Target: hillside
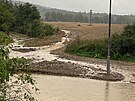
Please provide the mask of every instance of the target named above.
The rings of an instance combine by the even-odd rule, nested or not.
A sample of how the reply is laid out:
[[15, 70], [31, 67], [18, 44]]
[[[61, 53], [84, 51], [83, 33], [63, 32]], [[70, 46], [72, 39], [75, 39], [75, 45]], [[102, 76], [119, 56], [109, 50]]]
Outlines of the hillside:
[[[85, 22], [85, 23], [89, 21], [89, 13], [85, 12], [78, 12], [63, 10], [55, 8], [51, 8], [43, 6], [33, 4], [38, 8], [38, 9], [40, 13], [41, 17], [41, 19], [48, 21], [55, 21], [70, 22]], [[135, 21], [135, 15], [112, 15], [112, 23], [117, 24], [125, 24], [134, 23]], [[94, 13], [93, 11], [92, 19], [92, 23], [108, 23], [108, 14], [106, 13]], [[47, 13], [49, 13], [47, 12], [51, 13], [53, 12], [52, 16], [51, 14], [50, 17], [51, 18], [48, 18], [44, 15]], [[14, 5], [15, 3], [20, 4], [25, 2], [23, 2], [17, 1], [13, 1]], [[59, 14], [62, 15], [63, 18], [66, 18], [61, 20], [61, 18], [59, 19], [58, 20]], [[55, 16], [53, 19], [53, 16], [55, 12]], [[79, 20], [76, 20], [77, 19]]]

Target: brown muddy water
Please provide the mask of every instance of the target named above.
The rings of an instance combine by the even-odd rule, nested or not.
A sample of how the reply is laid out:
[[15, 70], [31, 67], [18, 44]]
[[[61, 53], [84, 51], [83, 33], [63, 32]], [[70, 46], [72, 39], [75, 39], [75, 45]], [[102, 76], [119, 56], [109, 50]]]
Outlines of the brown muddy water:
[[37, 83], [37, 87], [40, 89], [40, 93], [35, 93], [34, 96], [40, 101], [135, 101], [135, 84], [123, 82], [109, 82], [87, 79], [75, 78], [65, 77], [61, 77], [42, 75], [33, 75]]
[[[124, 74], [125, 78], [124, 82], [110, 82], [100, 81], [88, 79], [75, 78], [54, 76], [38, 75], [33, 75], [37, 83], [37, 87], [40, 89], [40, 93], [35, 93], [33, 94], [35, 98], [36, 98], [40, 101], [135, 101], [135, 84], [127, 83], [125, 82], [128, 82], [133, 78], [129, 76], [131, 75], [129, 74], [133, 74], [122, 70], [118, 71], [117, 69], [117, 72]], [[58, 58], [58, 56], [50, 53], [53, 50], [58, 49], [64, 46], [64, 42], [69, 39], [65, 37], [63, 37], [61, 41], [55, 44], [47, 46], [39, 47], [33, 47], [37, 50], [35, 51], [34, 51], [23, 53], [16, 51], [10, 50], [10, 55], [9, 53], [10, 58], [17, 57], [22, 57], [34, 59], [34, 62], [51, 61], [57, 59], [57, 61], [63, 62], [67, 63], [68, 62], [85, 66], [88, 66], [96, 68], [100, 67], [100, 68], [104, 70], [105, 69], [105, 65], [101, 65], [97, 66], [96, 64], [91, 64], [81, 61], [76, 61], [65, 59]], [[13, 48], [18, 48], [18, 47], [24, 49], [27, 48], [22, 45], [19, 47], [19, 43], [16, 39], [14, 44], [13, 42]], [[70, 33], [68, 32], [64, 31], [66, 32], [64, 33]], [[111, 71], [116, 71], [114, 70], [113, 70]]]

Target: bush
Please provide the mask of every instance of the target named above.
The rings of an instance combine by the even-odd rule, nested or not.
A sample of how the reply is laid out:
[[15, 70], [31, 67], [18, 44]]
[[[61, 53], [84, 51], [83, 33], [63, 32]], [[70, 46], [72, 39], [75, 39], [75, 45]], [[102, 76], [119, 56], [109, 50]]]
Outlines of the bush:
[[[20, 101], [20, 99], [24, 101], [35, 101], [31, 94], [30, 89], [29, 90], [27, 86], [30, 85], [31, 85], [31, 86], [34, 90], [38, 90], [35, 86], [35, 82], [31, 76], [28, 71], [28, 65], [26, 65], [30, 62], [24, 58], [17, 59], [19, 58], [8, 59], [10, 58], [8, 56], [9, 50], [3, 47], [0, 47], [0, 101]], [[18, 73], [19, 71], [19, 75]]]
[[36, 6], [31, 5], [33, 4], [26, 3], [18, 5], [13, 5], [12, 2], [11, 2], [7, 0], [3, 0], [1, 1], [0, 2], [0, 14], [3, 14], [0, 17], [1, 21], [0, 19], [0, 31], [5, 31], [3, 32], [9, 33], [10, 31], [19, 33], [23, 34], [27, 34], [29, 36], [34, 37], [38, 37], [52, 35], [54, 34], [56, 30], [50, 25], [41, 23], [40, 14]]
[[[123, 32], [121, 34], [115, 33], [117, 34], [112, 35], [111, 40], [111, 58], [115, 60], [133, 61], [135, 61], [135, 24], [131, 25], [129, 25], [125, 27]], [[65, 52], [79, 55], [83, 56], [99, 58], [106, 58], [107, 56], [107, 43], [108, 45], [107, 39], [103, 40], [86, 41], [82, 41], [79, 39], [76, 40], [68, 45], [67, 46]]]
[[4, 32], [0, 32], [0, 45], [6, 45], [13, 42], [12, 38], [5, 33]]
[[99, 40], [89, 41], [80, 41], [82, 40], [78, 41], [77, 40], [73, 42], [69, 44], [68, 44], [66, 49], [65, 52], [79, 55], [88, 57], [103, 58], [104, 58], [107, 53], [107, 42], [103, 40]]
[[27, 32], [25, 33], [29, 36], [34, 37], [39, 37], [44, 35], [44, 29], [42, 23], [38, 20], [34, 20], [30, 25], [29, 23], [29, 28]]
[[52, 26], [48, 24], [44, 24], [43, 29], [44, 27], [44, 35], [46, 36], [53, 35], [55, 32], [55, 28]]
[[112, 57], [113, 59], [128, 60], [126, 61], [130, 60], [135, 61], [135, 24], [131, 25], [129, 25], [125, 27], [123, 33], [119, 34], [114, 34], [111, 39], [111, 44], [112, 42], [111, 47]]

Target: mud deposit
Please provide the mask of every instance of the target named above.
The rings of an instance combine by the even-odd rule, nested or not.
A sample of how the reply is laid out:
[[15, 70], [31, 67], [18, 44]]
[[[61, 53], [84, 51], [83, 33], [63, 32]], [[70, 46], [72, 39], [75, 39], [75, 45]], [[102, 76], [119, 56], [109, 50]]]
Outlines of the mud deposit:
[[[128, 65], [122, 65], [118, 63], [112, 62], [115, 63], [111, 65], [111, 74], [108, 78], [106, 75], [106, 61], [102, 60], [90, 59], [82, 57], [68, 55], [63, 53], [57, 52], [56, 49], [59, 49], [65, 46], [64, 43], [70, 41], [67, 34], [71, 32], [64, 30], [65, 34], [66, 37], [63, 37], [60, 42], [55, 43], [51, 45], [39, 47], [25, 47], [16, 39], [13, 40], [16, 42], [10, 45], [14, 47], [10, 48], [10, 55], [9, 53], [10, 58], [19, 57], [29, 58], [33, 60], [31, 64], [30, 65], [30, 70], [34, 73], [33, 76], [35, 79], [37, 83], [37, 87], [40, 89], [40, 93], [34, 93], [33, 91], [33, 96], [39, 100], [40, 101], [135, 101], [135, 83], [134, 85], [135, 78], [134, 69], [131, 67], [134, 67], [134, 63], [128, 70], [128, 67], [123, 68], [123, 67]], [[46, 74], [48, 75], [39, 75], [41, 74], [36, 75], [36, 73]], [[51, 54], [52, 50], [56, 52], [55, 54]], [[121, 82], [108, 82], [111, 81], [119, 81], [122, 80]], [[46, 76], [49, 75], [57, 75], [57, 77], [55, 76]], [[108, 81], [99, 81], [101, 80], [110, 80]], [[101, 79], [99, 80], [91, 80], [93, 79]], [[71, 76], [69, 77], [62, 77], [64, 76]], [[78, 78], [73, 78], [75, 77], [80, 77]]]
[[[106, 75], [106, 65], [102, 64], [98, 64], [94, 62], [90, 61], [86, 61], [76, 60], [71, 58], [69, 59], [65, 57], [63, 58], [61, 58], [62, 55], [58, 56], [60, 55], [51, 54], [51, 52], [64, 47], [66, 42], [69, 42], [70, 40], [69, 36], [68, 36], [70, 33], [70, 31], [62, 30], [65, 34], [64, 38], [63, 36], [60, 42], [55, 43], [51, 45], [39, 47], [24, 47], [23, 44], [20, 44], [20, 40], [14, 39], [15, 42], [11, 45], [13, 46], [10, 51], [10, 55], [9, 53], [10, 58], [17, 57], [21, 58], [22, 57], [33, 60], [33, 62], [30, 69], [33, 72], [45, 74], [54, 75], [68, 76], [79, 77], [94, 79], [106, 80], [115, 81], [120, 81], [125, 79], [123, 78], [127, 76], [125, 75], [123, 76], [121, 71], [116, 71], [116, 68], [111, 69], [111, 74], [108, 78]], [[128, 78], [128, 82], [132, 79], [130, 77], [130, 80]], [[126, 74], [129, 74], [129, 72], [126, 72]], [[33, 49], [32, 50], [32, 51], [29, 50]], [[23, 52], [21, 51], [24, 50]], [[22, 43], [22, 40], [21, 41]]]

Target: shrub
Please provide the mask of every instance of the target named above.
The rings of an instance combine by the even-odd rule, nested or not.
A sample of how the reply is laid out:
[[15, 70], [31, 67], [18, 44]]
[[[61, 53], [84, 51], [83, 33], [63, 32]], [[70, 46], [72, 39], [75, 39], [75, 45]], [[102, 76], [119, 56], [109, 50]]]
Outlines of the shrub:
[[44, 35], [44, 29], [42, 23], [38, 20], [34, 20], [30, 25], [29, 23], [29, 28], [27, 32], [25, 33], [29, 36], [34, 37], [39, 37]]
[[[0, 20], [0, 31], [5, 31], [3, 32], [9, 33], [10, 31], [19, 33], [23, 34], [27, 34], [29, 36], [34, 37], [38, 37], [52, 35], [54, 34], [56, 30], [50, 25], [46, 24], [44, 26], [42, 22], [41, 24], [40, 14], [36, 6], [32, 5], [33, 4], [26, 3], [18, 5], [13, 5], [12, 2], [11, 2], [7, 0], [4, 0], [0, 1], [0, 15], [1, 13]], [[57, 30], [59, 30], [58, 28]]]
[[5, 33], [4, 32], [0, 32], [0, 45], [6, 45], [13, 42], [12, 38]]
[[67, 47], [65, 51], [65, 52], [79, 55], [89, 57], [104, 58], [107, 52], [107, 42], [103, 40], [98, 40], [90, 41], [86, 40], [88, 41], [84, 41], [80, 40], [80, 41], [75, 40], [75, 41], [67, 45]]
[[[34, 86], [35, 82], [32, 78], [30, 74], [28, 72], [28, 65], [26, 64], [30, 63], [24, 58], [17, 59], [19, 58], [17, 58], [9, 59], [8, 54], [9, 53], [8, 49], [4, 48], [5, 47], [0, 47], [0, 101], [18, 101], [22, 100], [25, 101], [35, 101], [31, 94], [30, 89], [27, 88], [26, 85], [28, 86], [28, 84], [32, 86], [31, 87], [35, 90], [39, 90]], [[24, 70], [23, 71], [23, 72], [20, 71]], [[19, 75], [18, 73], [19, 71]]]
[[[135, 61], [135, 24], [131, 25], [129, 25], [125, 27], [123, 32], [121, 33], [117, 33], [113, 35], [112, 34], [111, 41], [111, 58], [115, 60], [133, 61]], [[107, 43], [108, 45], [107, 39], [103, 40], [86, 41], [82, 41], [77, 39], [78, 40], [76, 40], [68, 45], [67, 46], [65, 52], [79, 55], [84, 56], [100, 58], [106, 58], [107, 56]]]
[[44, 35], [46, 36], [53, 35], [55, 32], [55, 28], [52, 26], [48, 24], [44, 24], [43, 29], [44, 27]]

